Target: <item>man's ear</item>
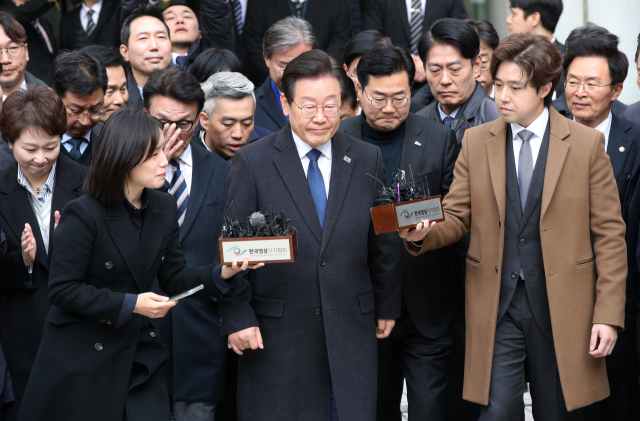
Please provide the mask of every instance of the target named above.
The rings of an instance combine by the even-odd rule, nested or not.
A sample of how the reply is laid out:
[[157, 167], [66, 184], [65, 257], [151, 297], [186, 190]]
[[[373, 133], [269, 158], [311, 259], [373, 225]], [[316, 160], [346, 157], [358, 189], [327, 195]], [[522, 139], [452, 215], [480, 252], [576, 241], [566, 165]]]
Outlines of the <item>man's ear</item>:
[[618, 99], [618, 98], [620, 95], [623, 88], [623, 83], [618, 83], [614, 85], [613, 84], [612, 90], [613, 88], [613, 95], [611, 101], [613, 102]]
[[264, 52], [263, 51], [263, 56], [265, 63], [265, 64], [268, 68], [270, 64], [270, 59], [268, 58]]
[[480, 55], [478, 54], [474, 62], [473, 63], [473, 69], [474, 79], [477, 79], [480, 75], [481, 71], [482, 59]]
[[204, 112], [202, 110], [199, 115], [199, 120], [202, 127], [206, 132], [208, 129], [209, 116]]
[[347, 73], [348, 75], [348, 68], [346, 64], [347, 63], [343, 64], [343, 68], [346, 74]]
[[552, 83], [550, 82], [546, 84], [539, 88], [538, 94], [540, 98], [544, 98], [548, 95], [552, 95], [551, 91]]
[[290, 104], [289, 104], [287, 99], [284, 94], [283, 92], [281, 95], [281, 101], [283, 112], [283, 113], [285, 116], [289, 116], [290, 114]]
[[524, 21], [528, 21], [532, 28], [535, 28], [541, 25], [541, 16], [539, 12], [532, 12]]
[[124, 60], [128, 62], [129, 61], [128, 54], [128, 47], [123, 44], [121, 44], [120, 47], [120, 53], [124, 59]]

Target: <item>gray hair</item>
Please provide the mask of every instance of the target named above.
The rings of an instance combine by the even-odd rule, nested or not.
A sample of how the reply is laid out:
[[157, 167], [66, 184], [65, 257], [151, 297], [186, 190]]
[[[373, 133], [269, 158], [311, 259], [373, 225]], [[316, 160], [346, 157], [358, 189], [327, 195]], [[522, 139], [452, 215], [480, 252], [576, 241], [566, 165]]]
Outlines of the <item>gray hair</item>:
[[203, 111], [210, 117], [215, 107], [215, 102], [217, 98], [222, 98], [241, 99], [250, 95], [252, 98], [255, 106], [256, 101], [254, 93], [254, 84], [241, 73], [233, 72], [219, 72], [209, 77], [206, 82], [201, 86], [205, 94], [205, 101]]
[[294, 16], [290, 16], [276, 22], [267, 29], [263, 39], [263, 52], [267, 58], [271, 58], [273, 54], [282, 53], [302, 43], [310, 44], [314, 50], [319, 46], [311, 24], [305, 20]]

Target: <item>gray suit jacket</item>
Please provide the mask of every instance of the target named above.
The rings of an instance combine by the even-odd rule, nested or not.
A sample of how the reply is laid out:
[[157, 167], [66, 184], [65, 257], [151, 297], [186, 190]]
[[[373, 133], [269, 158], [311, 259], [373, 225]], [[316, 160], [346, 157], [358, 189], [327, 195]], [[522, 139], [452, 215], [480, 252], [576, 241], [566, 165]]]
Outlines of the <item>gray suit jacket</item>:
[[624, 113], [624, 117], [625, 119], [633, 121], [637, 123], [640, 123], [640, 101], [637, 102], [628, 106]]

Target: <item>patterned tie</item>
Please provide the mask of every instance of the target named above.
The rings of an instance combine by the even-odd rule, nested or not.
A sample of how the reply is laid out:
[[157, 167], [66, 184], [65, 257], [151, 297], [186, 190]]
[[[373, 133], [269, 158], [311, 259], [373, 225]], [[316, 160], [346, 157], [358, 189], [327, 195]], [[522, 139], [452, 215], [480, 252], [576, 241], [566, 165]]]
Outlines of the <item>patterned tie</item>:
[[445, 125], [448, 127], [452, 127], [451, 126], [453, 119], [452, 117], [448, 116], [444, 118], [443, 123]]
[[306, 154], [310, 160], [307, 175], [308, 182], [314, 203], [321, 227], [322, 229], [324, 226], [324, 222], [326, 213], [327, 199], [325, 185], [323, 177], [317, 162], [322, 152], [316, 149], [313, 149]]
[[86, 142], [86, 139], [82, 137], [74, 137], [72, 138], [67, 140], [67, 143], [69, 143], [73, 146], [69, 152], [71, 156], [75, 161], [79, 160], [82, 154], [80, 150], [80, 147], [85, 140]]
[[244, 24], [242, 14], [242, 7], [239, 0], [231, 0], [231, 5], [238, 34], [238, 35], [242, 36], [243, 24]]
[[93, 20], [93, 16], [94, 12], [91, 8], [87, 13], [87, 20], [88, 18], [87, 24], [86, 31], [85, 31], [87, 35], [90, 35], [94, 28], [95, 28], [95, 24]]
[[189, 197], [186, 181], [180, 170], [179, 163], [173, 159], [168, 162], [174, 169], [174, 173], [170, 185], [169, 193], [173, 195], [177, 202], [178, 212], [178, 222], [181, 227], [185, 218]]
[[518, 135], [523, 141], [519, 152], [518, 175], [518, 179], [522, 211], [524, 212], [533, 171], [533, 159], [530, 141], [535, 134], [527, 130], [523, 130], [518, 133]]
[[181, 68], [183, 67], [185, 62], [186, 62], [187, 56], [188, 55], [183, 55], [185, 56], [177, 56], [176, 59], [176, 64]]
[[53, 47], [49, 38], [46, 32], [39, 19], [40, 18], [36, 18], [32, 23], [32, 24], [46, 43], [48, 51], [53, 54]]
[[304, 0], [303, 1], [295, 0], [291, 0], [292, 3], [297, 17], [302, 17], [303, 12]]
[[411, 54], [416, 55], [418, 54], [418, 44], [423, 33], [423, 25], [424, 17], [422, 11], [421, 0], [412, 0], [411, 13], [410, 31], [411, 37]]

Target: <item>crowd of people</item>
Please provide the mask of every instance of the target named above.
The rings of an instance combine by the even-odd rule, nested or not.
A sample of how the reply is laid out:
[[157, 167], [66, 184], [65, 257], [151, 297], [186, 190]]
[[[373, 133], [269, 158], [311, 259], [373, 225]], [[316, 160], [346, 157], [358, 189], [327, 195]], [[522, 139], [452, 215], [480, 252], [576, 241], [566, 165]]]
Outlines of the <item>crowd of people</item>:
[[[43, 15], [58, 3], [52, 0], [14, 0], [0, 7], [0, 306], [0, 421], [256, 421], [400, 421], [403, 389], [406, 385], [410, 421], [508, 421], [524, 419], [524, 392], [530, 391], [535, 420], [640, 420], [640, 101], [628, 106], [618, 100], [630, 66], [615, 34], [591, 22], [573, 29], [563, 45], [553, 34], [563, 10], [562, 0], [510, 0], [509, 37], [502, 40], [489, 20], [469, 20], [462, 0], [204, 0], [177, 4], [162, 0], [83, 0], [61, 18], [59, 37]], [[292, 263], [259, 264], [247, 258], [223, 266], [218, 245], [224, 217], [244, 219], [254, 211], [282, 210], [297, 231], [298, 255]], [[443, 202], [444, 222], [421, 221], [415, 228], [376, 235], [370, 218], [381, 188], [402, 174]], [[168, 298], [200, 285], [204, 289], [177, 302]], [[640, 89], [640, 34], [634, 59]]]

